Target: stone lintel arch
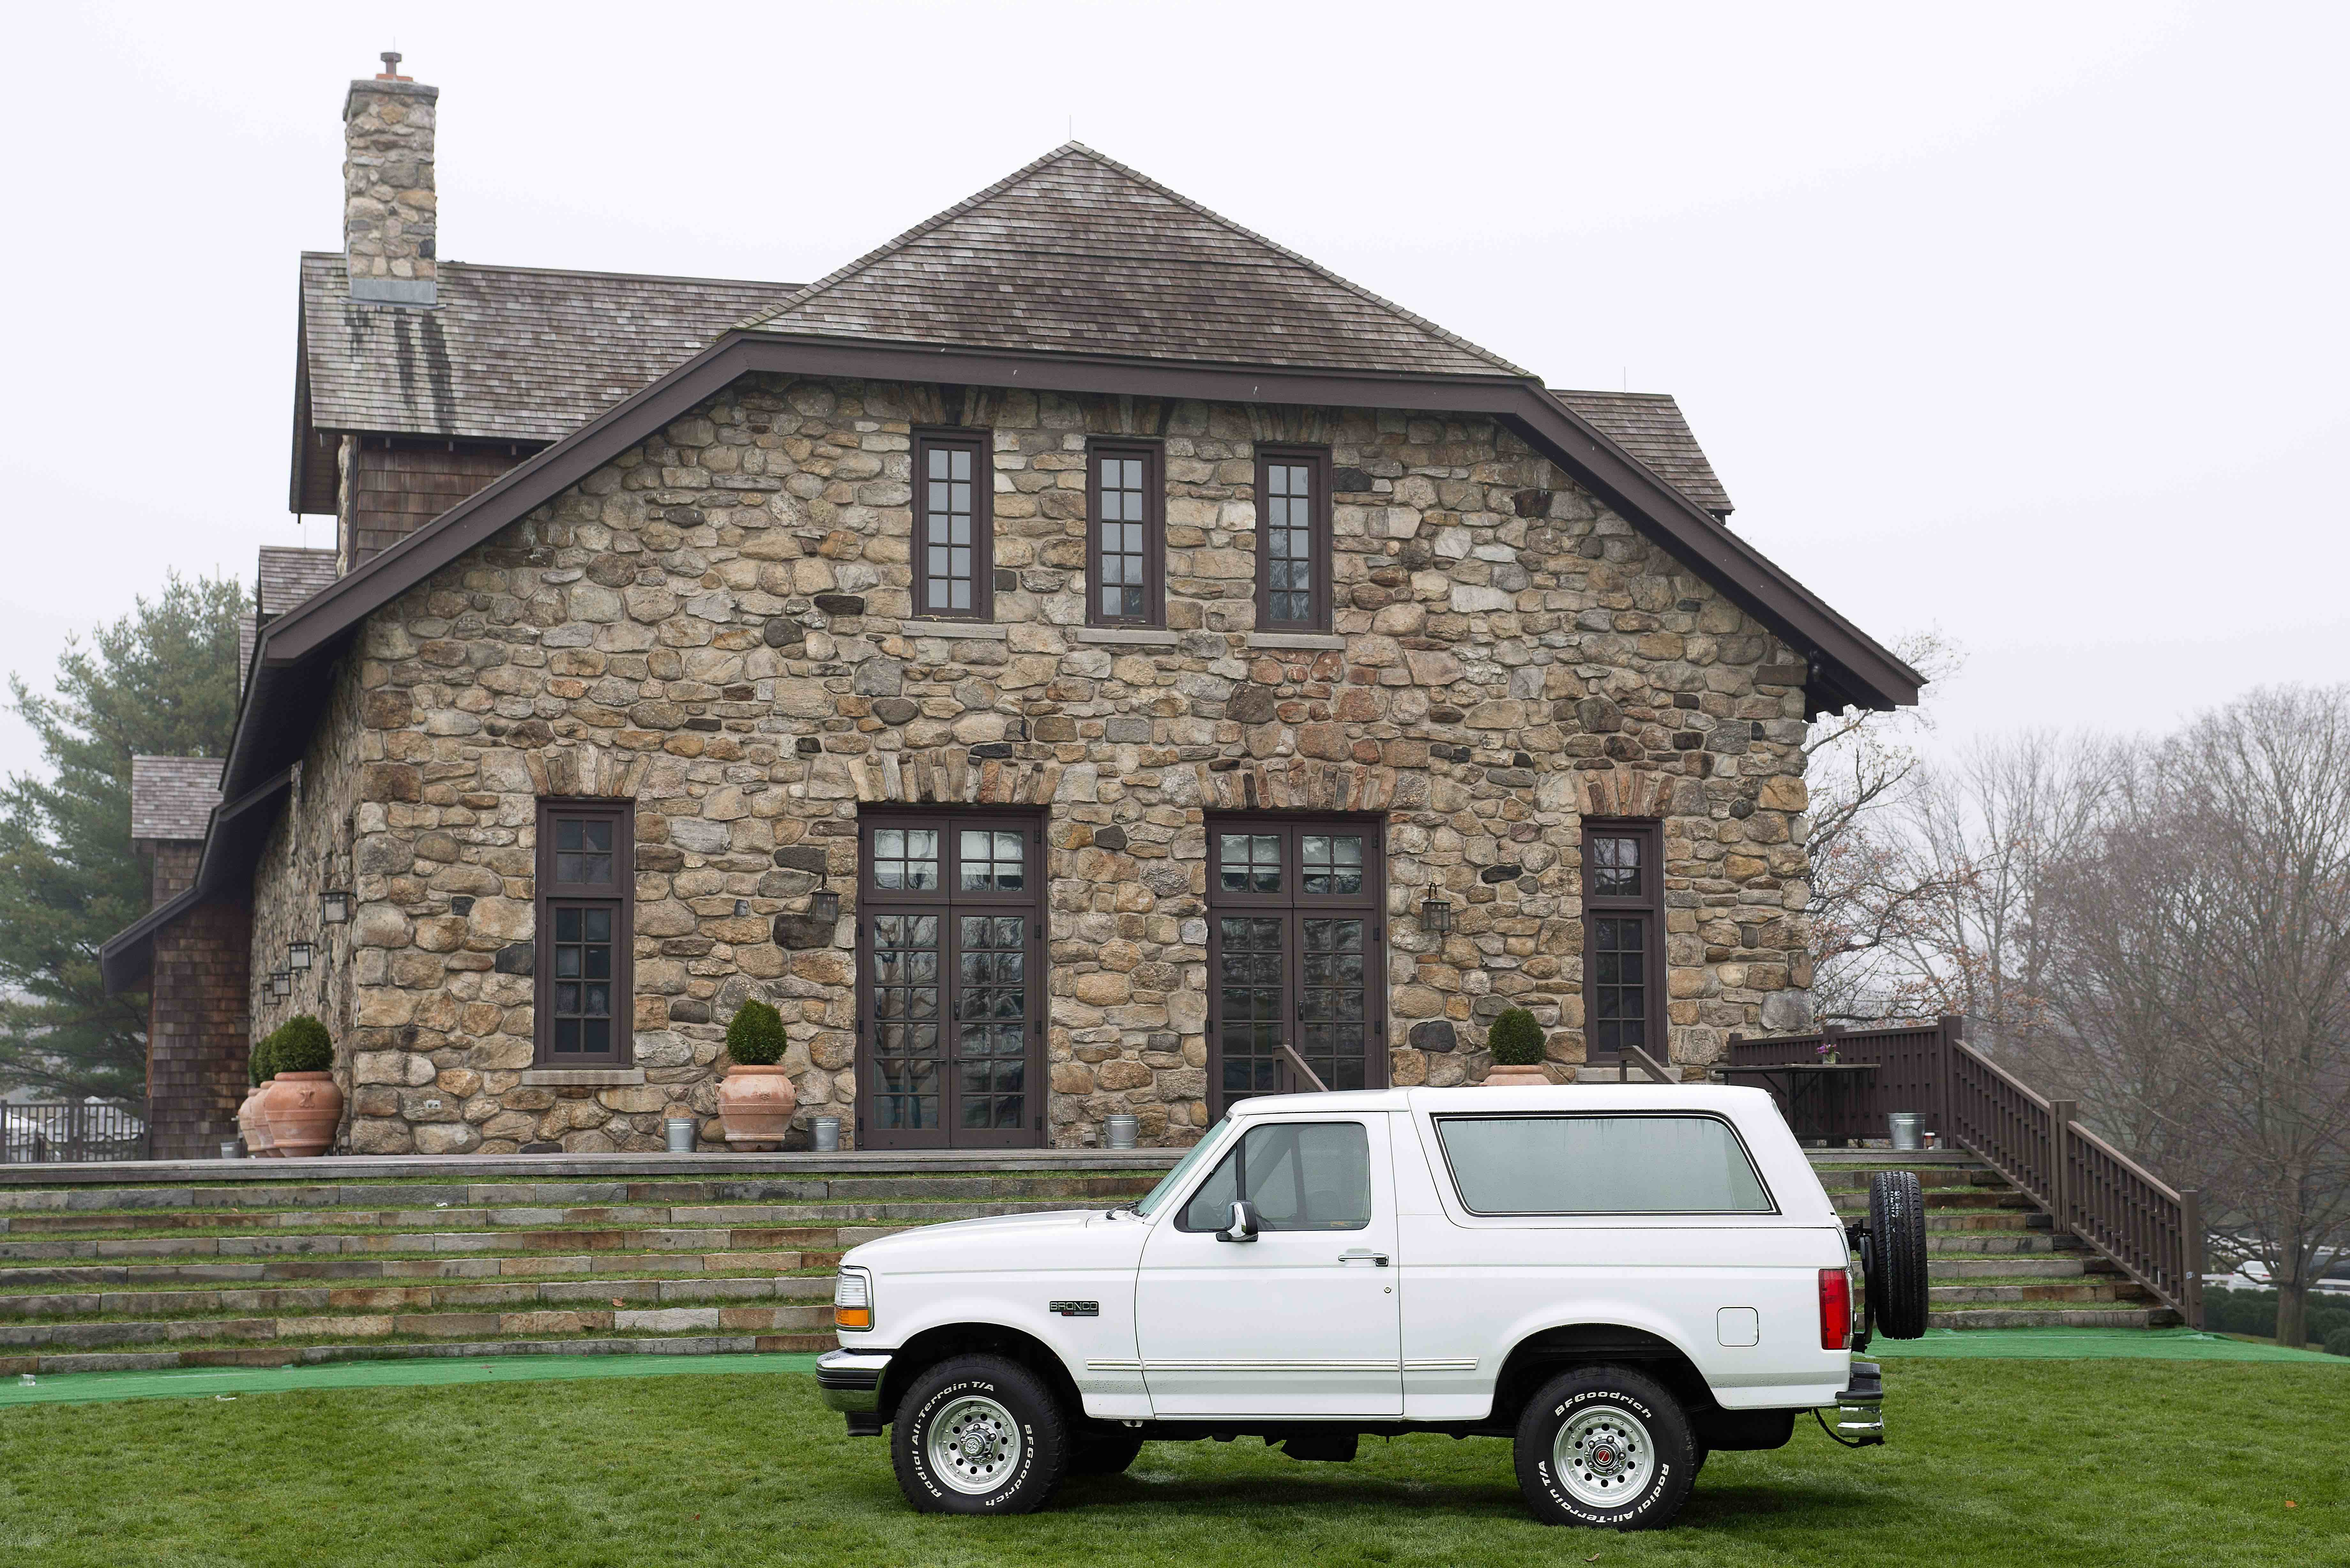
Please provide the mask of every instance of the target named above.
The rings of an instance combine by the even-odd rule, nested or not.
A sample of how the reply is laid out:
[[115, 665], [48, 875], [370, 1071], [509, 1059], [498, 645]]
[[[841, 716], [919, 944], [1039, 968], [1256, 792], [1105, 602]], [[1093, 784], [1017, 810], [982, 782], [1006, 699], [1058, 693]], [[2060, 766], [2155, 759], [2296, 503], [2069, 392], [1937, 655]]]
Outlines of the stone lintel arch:
[[536, 792], [540, 797], [567, 797], [605, 799], [636, 799], [650, 761], [645, 756], [629, 757], [594, 742], [577, 742], [554, 744], [522, 753]]

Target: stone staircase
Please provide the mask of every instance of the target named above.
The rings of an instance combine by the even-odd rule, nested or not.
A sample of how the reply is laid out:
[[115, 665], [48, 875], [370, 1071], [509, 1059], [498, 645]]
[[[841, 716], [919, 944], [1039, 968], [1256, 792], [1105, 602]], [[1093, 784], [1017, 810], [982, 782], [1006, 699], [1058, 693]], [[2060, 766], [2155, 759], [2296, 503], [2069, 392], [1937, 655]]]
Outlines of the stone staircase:
[[2178, 1324], [2178, 1314], [2074, 1237], [2057, 1234], [2049, 1215], [1974, 1157], [1950, 1150], [1897, 1156], [1882, 1150], [1812, 1150], [1811, 1159], [1833, 1201], [1848, 1219], [1866, 1214], [1870, 1172], [1898, 1168], [1917, 1170], [1927, 1204], [1930, 1327], [1957, 1329], [2047, 1326], [2159, 1327]]
[[[0, 1375], [428, 1355], [790, 1351], [828, 1348], [831, 1272], [845, 1249], [907, 1227], [993, 1214], [1116, 1204], [1144, 1193], [1174, 1158], [1172, 1150], [1007, 1155], [718, 1155], [275, 1161], [0, 1168]], [[1934, 1325], [1994, 1328], [2050, 1324], [2147, 1327], [2176, 1319], [2122, 1274], [2051, 1228], [2047, 1217], [1971, 1158], [1934, 1151], [1898, 1162], [1920, 1172], [1928, 1199]], [[1865, 1212], [1869, 1171], [1897, 1163], [1882, 1151], [1815, 1151], [1814, 1163], [1841, 1210]]]

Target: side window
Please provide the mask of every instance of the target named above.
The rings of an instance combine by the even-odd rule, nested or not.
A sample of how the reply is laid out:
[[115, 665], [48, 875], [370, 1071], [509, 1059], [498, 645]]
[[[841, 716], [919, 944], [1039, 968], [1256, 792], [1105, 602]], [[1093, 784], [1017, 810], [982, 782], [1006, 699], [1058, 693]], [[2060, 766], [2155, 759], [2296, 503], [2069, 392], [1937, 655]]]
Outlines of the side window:
[[1372, 1201], [1367, 1131], [1359, 1122], [1273, 1124], [1251, 1129], [1200, 1189], [1178, 1220], [1179, 1229], [1189, 1231], [1219, 1231], [1228, 1224], [1234, 1198], [1245, 1199], [1255, 1207], [1263, 1231], [1326, 1231], [1367, 1229], [1370, 1221]]
[[1728, 1123], [1715, 1116], [1663, 1114], [1638, 1116], [1439, 1116], [1435, 1126], [1463, 1207], [1482, 1215], [1602, 1213], [1768, 1213], [1774, 1208], [1742, 1142]]
[[992, 619], [992, 467], [989, 440], [983, 432], [919, 432], [914, 441], [914, 576], [918, 613], [927, 618]]
[[633, 889], [632, 807], [627, 802], [562, 799], [539, 802], [537, 836], [535, 1065], [567, 1067], [626, 1066], [631, 1060], [633, 1009], [631, 981]]
[[1150, 627], [1163, 624], [1163, 483], [1159, 480], [1160, 451], [1155, 443], [1099, 442], [1088, 446], [1091, 522], [1088, 539], [1087, 620], [1094, 625]]
[[1322, 631], [1330, 628], [1331, 516], [1329, 506], [1329, 466], [1327, 451], [1259, 447], [1256, 465], [1258, 626], [1263, 630]]

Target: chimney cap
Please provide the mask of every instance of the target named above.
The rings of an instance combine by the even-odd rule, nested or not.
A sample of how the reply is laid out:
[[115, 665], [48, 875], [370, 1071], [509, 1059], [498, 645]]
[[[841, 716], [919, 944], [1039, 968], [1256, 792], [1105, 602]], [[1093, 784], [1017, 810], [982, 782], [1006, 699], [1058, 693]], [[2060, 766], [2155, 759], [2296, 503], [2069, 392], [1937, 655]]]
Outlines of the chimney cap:
[[385, 68], [376, 76], [378, 80], [409, 81], [414, 78], [399, 74], [398, 67], [403, 57], [400, 51], [384, 51], [379, 56]]

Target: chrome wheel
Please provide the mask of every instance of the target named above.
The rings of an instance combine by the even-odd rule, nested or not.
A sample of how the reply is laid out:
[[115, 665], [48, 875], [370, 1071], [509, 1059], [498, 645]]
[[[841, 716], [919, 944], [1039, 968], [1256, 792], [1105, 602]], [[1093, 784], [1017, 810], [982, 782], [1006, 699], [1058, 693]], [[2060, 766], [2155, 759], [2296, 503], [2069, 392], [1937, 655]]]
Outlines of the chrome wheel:
[[947, 1487], [967, 1495], [983, 1495], [997, 1490], [1017, 1472], [1023, 1447], [1017, 1421], [1006, 1408], [993, 1398], [970, 1395], [949, 1403], [933, 1419], [925, 1453], [932, 1474]]
[[1648, 1484], [1654, 1470], [1654, 1448], [1647, 1425], [1621, 1407], [1604, 1407], [1581, 1412], [1561, 1428], [1553, 1444], [1553, 1473], [1576, 1501], [1596, 1508], [1618, 1508], [1637, 1498]]

